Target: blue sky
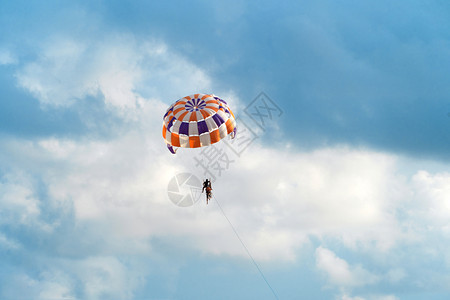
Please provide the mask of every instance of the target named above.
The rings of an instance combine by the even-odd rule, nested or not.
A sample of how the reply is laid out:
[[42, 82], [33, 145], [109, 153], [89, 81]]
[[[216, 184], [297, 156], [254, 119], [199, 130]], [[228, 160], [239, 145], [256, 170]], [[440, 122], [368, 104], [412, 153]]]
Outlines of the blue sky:
[[[9, 1], [0, 3], [0, 299], [275, 299], [215, 202], [219, 201], [226, 215], [280, 299], [447, 299], [450, 294], [450, 222], [450, 154], [450, 108], [448, 79], [450, 71], [450, 5], [444, 1], [258, 1], [79, 1], [71, 4], [58, 1]], [[176, 207], [167, 195], [168, 182], [183, 171], [202, 179], [204, 171], [194, 162], [203, 152], [180, 149], [175, 157], [167, 151], [161, 133], [163, 114], [171, 103], [194, 92], [213, 93], [226, 99], [239, 119], [242, 137], [251, 129], [255, 138], [239, 155], [230, 150], [231, 141], [220, 143], [219, 148], [233, 160], [214, 182], [214, 199], [208, 207], [201, 201], [190, 207]], [[283, 111], [262, 130], [244, 110], [263, 91]]]

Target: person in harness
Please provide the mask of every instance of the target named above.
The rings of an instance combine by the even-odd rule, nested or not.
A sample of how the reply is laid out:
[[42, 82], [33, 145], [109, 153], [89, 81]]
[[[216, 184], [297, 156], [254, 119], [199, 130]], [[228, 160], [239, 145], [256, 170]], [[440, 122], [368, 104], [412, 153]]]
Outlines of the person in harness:
[[206, 191], [206, 199], [207, 205], [209, 200], [210, 200], [212, 195], [211, 190], [212, 192], [211, 181], [207, 179], [203, 182], [202, 194], [205, 189]]

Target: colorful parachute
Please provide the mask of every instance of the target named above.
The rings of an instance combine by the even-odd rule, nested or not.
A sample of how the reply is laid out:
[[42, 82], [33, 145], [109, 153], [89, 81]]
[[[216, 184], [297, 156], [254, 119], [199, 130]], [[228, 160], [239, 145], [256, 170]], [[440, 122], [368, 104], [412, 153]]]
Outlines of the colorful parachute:
[[218, 142], [229, 134], [234, 138], [236, 133], [236, 122], [233, 114], [227, 103], [223, 100], [216, 96], [211, 94], [194, 94], [180, 99], [170, 106], [164, 116], [163, 127], [162, 134], [170, 151], [175, 155], [176, 149], [173, 147], [196, 148], [210, 145]]

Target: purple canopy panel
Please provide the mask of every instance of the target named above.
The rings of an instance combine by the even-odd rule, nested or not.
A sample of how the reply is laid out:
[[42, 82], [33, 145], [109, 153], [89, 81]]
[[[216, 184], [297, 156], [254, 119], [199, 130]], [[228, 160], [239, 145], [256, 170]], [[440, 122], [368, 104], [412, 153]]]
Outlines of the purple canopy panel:
[[234, 139], [237, 133], [237, 127], [235, 126], [232, 133], [231, 134], [231, 138]]
[[173, 154], [176, 154], [176, 150], [178, 149], [174, 149], [172, 146], [172, 145], [167, 144], [167, 147], [169, 151]]

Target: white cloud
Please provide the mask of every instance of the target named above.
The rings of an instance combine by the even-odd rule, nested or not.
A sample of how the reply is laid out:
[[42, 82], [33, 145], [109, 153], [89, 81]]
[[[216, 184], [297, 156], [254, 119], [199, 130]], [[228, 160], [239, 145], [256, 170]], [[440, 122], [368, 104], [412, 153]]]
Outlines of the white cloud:
[[374, 295], [376, 296], [371, 296], [367, 299], [380, 300], [398, 300], [399, 298], [394, 295]]
[[8, 284], [2, 284], [2, 289], [0, 292], [2, 299], [40, 299], [44, 300], [53, 299], [76, 299], [74, 294], [70, 279], [63, 272], [53, 271], [47, 271], [34, 278], [26, 274], [19, 271], [19, 272], [11, 274], [8, 280]]
[[[389, 186], [389, 171], [392, 166], [392, 158], [381, 155], [343, 149], [326, 149], [309, 153], [282, 153], [274, 149], [254, 149], [252, 155], [239, 160], [226, 176], [217, 181], [218, 186], [215, 195], [221, 201], [228, 216], [235, 225], [257, 257], [261, 259], [271, 259], [294, 260], [296, 249], [306, 242], [309, 235], [338, 237], [349, 246], [375, 244], [384, 249], [391, 247], [401, 235], [390, 209], [392, 203], [385, 193]], [[167, 185], [172, 176], [183, 170], [200, 172], [190, 167], [192, 162], [181, 153], [171, 156], [164, 147], [163, 139], [159, 135], [160, 123], [150, 125], [159, 127], [151, 130], [137, 128], [111, 141], [84, 141], [45, 139], [33, 145], [20, 158], [26, 162], [33, 158], [48, 166], [42, 174], [44, 182], [49, 186], [49, 195], [56, 201], [72, 201], [78, 221], [91, 220], [107, 224], [115, 235], [134, 236], [143, 238], [155, 235], [165, 235], [192, 236], [195, 245], [207, 251], [237, 255], [245, 255], [217, 207], [199, 205], [194, 208], [183, 209], [175, 207], [168, 199], [166, 192]], [[211, 235], [216, 235], [216, 230], [223, 231], [220, 239], [211, 245]], [[13, 147], [25, 149], [26, 145]], [[266, 164], [270, 159], [274, 163]]]
[[168, 97], [167, 101], [173, 101], [197, 90], [210, 90], [210, 80], [203, 71], [170, 49], [161, 41], [149, 39], [148, 41], [137, 40], [131, 35], [119, 34], [100, 37], [91, 37], [84, 40], [76, 40], [69, 37], [53, 37], [42, 45], [38, 58], [34, 61], [25, 64], [16, 74], [19, 84], [30, 92], [44, 105], [59, 106], [73, 105], [76, 100], [90, 96], [94, 97], [101, 95], [106, 103], [124, 113], [128, 114], [143, 103], [142, 93], [153, 98], [164, 94]]
[[5, 286], [2, 282], [0, 293], [3, 299], [15, 299], [19, 298], [34, 299], [111, 299], [133, 299], [135, 289], [144, 282], [144, 277], [149, 271], [135, 263], [135, 259], [126, 259], [126, 264], [116, 257], [108, 256], [93, 256], [89, 257], [76, 259], [65, 259], [50, 257], [46, 257], [40, 263], [44, 262], [48, 264], [44, 271], [37, 270], [31, 274], [27, 274], [18, 269], [8, 278], [9, 284]]
[[[243, 158], [239, 159], [224, 185], [232, 187], [227, 199], [246, 199], [233, 205], [243, 207], [239, 210], [241, 219], [252, 219], [252, 226], [266, 229], [278, 229], [288, 235], [292, 245], [280, 244], [280, 248], [289, 248], [303, 237], [312, 235], [324, 238], [329, 237], [337, 238], [353, 249], [365, 248], [369, 250], [375, 246], [378, 250], [386, 251], [393, 247], [403, 235], [395, 217], [394, 208], [400, 200], [390, 191], [403, 184], [402, 179], [394, 176], [395, 168], [395, 158], [386, 154], [342, 148], [320, 149], [310, 152], [296, 152], [254, 147]], [[241, 188], [235, 191], [236, 181]]]
[[0, 248], [6, 249], [9, 250], [17, 250], [20, 246], [17, 242], [5, 236], [4, 234], [0, 233]]
[[[53, 227], [49, 224], [47, 224], [41, 220], [41, 203], [35, 193], [35, 188], [30, 177], [21, 171], [16, 173], [11, 173], [3, 177], [3, 182], [0, 182], [0, 224], [3, 225], [19, 225], [17, 224], [33, 227], [37, 227], [45, 231], [51, 231]], [[4, 240], [9, 246], [13, 246], [15, 243]]]
[[83, 292], [86, 299], [103, 299], [107, 298], [112, 299], [133, 299], [133, 291], [139, 283], [140, 279], [130, 272], [124, 264], [119, 261], [116, 257], [92, 257], [79, 262], [75, 268], [76, 275], [83, 283]]
[[401, 268], [394, 268], [390, 270], [389, 270], [386, 275], [386, 279], [392, 283], [394, 283], [394, 284], [399, 282], [405, 278], [407, 277], [407, 273]]
[[338, 297], [342, 300], [398, 300], [398, 298], [396, 296], [392, 295], [370, 295], [362, 297], [358, 296], [352, 296], [344, 293], [341, 297]]
[[322, 247], [318, 247], [315, 252], [316, 258], [316, 265], [318, 269], [325, 272], [330, 283], [333, 285], [344, 288], [351, 287], [363, 286], [377, 283], [380, 279], [379, 277], [364, 269], [362, 266], [358, 265], [351, 266], [344, 260], [336, 256], [331, 250]]
[[431, 174], [428, 172], [423, 170], [418, 172], [413, 176], [412, 181], [416, 192], [415, 196], [416, 204], [423, 208], [422, 215], [429, 223], [439, 227], [444, 233], [450, 224], [450, 173], [445, 172], [441, 173]]
[[363, 300], [365, 299], [357, 296], [353, 297], [346, 294], [343, 294], [345, 295], [341, 295], [343, 296], [339, 298], [342, 300]]
[[39, 275], [40, 279], [39, 281], [34, 281], [37, 288], [39, 292], [35, 294], [39, 294], [38, 298], [43, 300], [48, 299], [76, 299], [74, 292], [74, 287], [71, 279], [67, 275], [60, 271], [46, 271]]
[[6, 65], [13, 64], [17, 63], [17, 59], [13, 53], [10, 50], [6, 49], [0, 49], [0, 65]]
[[[391, 197], [390, 190], [405, 183], [394, 176], [395, 168], [395, 158], [384, 154], [340, 148], [318, 150], [308, 153], [263, 148], [256, 145], [233, 164], [215, 184], [215, 197], [220, 202], [227, 216], [236, 228], [255, 258], [261, 260], [296, 260], [298, 249], [308, 241], [310, 236], [338, 239], [352, 249], [371, 251], [376, 250], [387, 251], [406, 238], [393, 212], [399, 200]], [[156, 100], [144, 104], [137, 115], [142, 122], [120, 136], [107, 141], [79, 140], [48, 138], [31, 143], [26, 141], [15, 141], [7, 144], [4, 151], [10, 151], [10, 163], [24, 171], [39, 171], [52, 203], [60, 209], [74, 209], [76, 221], [110, 229], [103, 235], [107, 239], [137, 239], [137, 244], [143, 252], [149, 248], [145, 241], [152, 237], [177, 237], [180, 241], [186, 239], [190, 247], [208, 253], [242, 256], [246, 255], [224, 217], [213, 201], [208, 207], [202, 202], [191, 208], [181, 208], [174, 206], [167, 196], [167, 184], [174, 175], [183, 171], [192, 172], [201, 177], [201, 169], [195, 168], [190, 151], [182, 148], [175, 157], [168, 152], [160, 135], [160, 120], [147, 118], [147, 110], [159, 107], [158, 116], [163, 113], [163, 107]]]

